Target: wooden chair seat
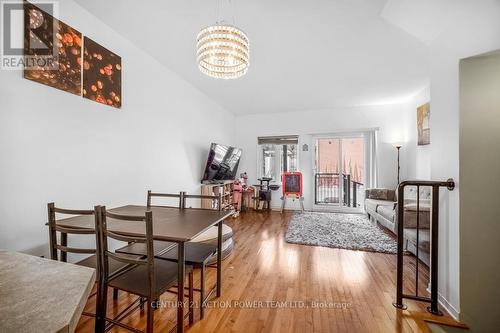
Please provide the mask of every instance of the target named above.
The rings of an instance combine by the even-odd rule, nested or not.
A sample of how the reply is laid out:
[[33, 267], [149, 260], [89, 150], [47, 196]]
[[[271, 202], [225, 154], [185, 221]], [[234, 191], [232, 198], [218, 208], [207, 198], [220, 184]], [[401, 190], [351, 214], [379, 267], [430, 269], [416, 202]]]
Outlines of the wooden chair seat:
[[[193, 266], [198, 267], [206, 263], [207, 260], [214, 255], [217, 251], [217, 246], [212, 245], [204, 243], [189, 242], [185, 244], [185, 259], [186, 263]], [[177, 261], [178, 255], [177, 247], [174, 247], [169, 251], [157, 257], [164, 260], [173, 261]]]
[[[149, 293], [148, 278], [148, 271], [146, 265], [139, 265], [109, 281], [109, 286], [132, 293], [139, 296], [148, 297]], [[158, 297], [177, 283], [178, 271], [176, 263], [163, 260], [155, 259], [154, 262], [155, 291], [154, 298]], [[185, 268], [186, 274], [192, 272], [192, 266], [186, 265]]]
[[[147, 247], [145, 243], [139, 243], [135, 242], [115, 250], [115, 252], [135, 255], [139, 255], [143, 256], [147, 255]], [[177, 247], [176, 243], [163, 241], [154, 241], [153, 244], [154, 254], [160, 254], [164, 252], [170, 248]]]
[[[91, 256], [86, 258], [74, 264], [78, 265], [92, 268], [97, 269], [97, 255], [93, 255]], [[109, 267], [110, 274], [114, 273], [126, 267], [127, 265], [123, 263], [110, 258], [108, 263]]]

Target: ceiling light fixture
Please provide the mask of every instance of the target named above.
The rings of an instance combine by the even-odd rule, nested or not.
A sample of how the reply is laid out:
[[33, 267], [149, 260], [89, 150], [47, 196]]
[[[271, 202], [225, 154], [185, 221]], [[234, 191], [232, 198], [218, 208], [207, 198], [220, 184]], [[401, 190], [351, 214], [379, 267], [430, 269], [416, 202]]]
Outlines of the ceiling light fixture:
[[[231, 25], [220, 19], [220, 5], [217, 8], [217, 20], [215, 25], [202, 29], [197, 36], [197, 56], [198, 66], [201, 72], [213, 78], [228, 79], [236, 79], [246, 74], [249, 66], [249, 40], [245, 33], [234, 25], [234, 14]], [[232, 4], [231, 0], [227, 1]]]

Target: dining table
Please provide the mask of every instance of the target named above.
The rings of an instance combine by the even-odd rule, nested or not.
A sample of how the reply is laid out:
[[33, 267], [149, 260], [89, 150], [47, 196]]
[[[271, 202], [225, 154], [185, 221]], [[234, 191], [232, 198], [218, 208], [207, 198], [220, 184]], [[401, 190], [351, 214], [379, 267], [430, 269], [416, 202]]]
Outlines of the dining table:
[[[215, 225], [218, 225], [217, 263], [216, 296], [220, 298], [222, 290], [222, 226], [225, 219], [232, 215], [232, 211], [225, 211], [190, 208], [177, 208], [153, 206], [149, 207], [140, 205], [126, 205], [107, 210], [112, 213], [121, 215], [144, 216], [146, 211], [151, 211], [153, 216], [153, 239], [159, 241], [177, 242], [178, 249], [177, 254], [178, 272], [177, 295], [177, 332], [184, 332], [184, 307], [185, 269], [185, 244]], [[117, 220], [107, 217], [107, 230], [126, 236], [137, 237], [146, 237], [145, 222]], [[56, 224], [62, 227], [90, 229], [95, 229], [95, 218], [90, 215], [79, 215], [68, 218], [57, 220]], [[96, 332], [105, 332], [106, 305], [102, 297], [98, 297], [96, 315]], [[99, 273], [98, 280], [98, 288], [104, 289], [104, 277]]]

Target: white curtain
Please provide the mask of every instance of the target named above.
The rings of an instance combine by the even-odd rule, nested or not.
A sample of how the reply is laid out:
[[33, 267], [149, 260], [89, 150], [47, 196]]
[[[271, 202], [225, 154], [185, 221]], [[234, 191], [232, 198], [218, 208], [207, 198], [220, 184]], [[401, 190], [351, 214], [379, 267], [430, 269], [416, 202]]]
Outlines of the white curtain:
[[367, 179], [366, 183], [368, 188], [377, 188], [378, 184], [378, 173], [377, 152], [378, 146], [377, 141], [378, 131], [377, 129], [366, 132], [366, 141], [368, 146], [367, 153], [367, 168], [368, 166], [367, 175]]

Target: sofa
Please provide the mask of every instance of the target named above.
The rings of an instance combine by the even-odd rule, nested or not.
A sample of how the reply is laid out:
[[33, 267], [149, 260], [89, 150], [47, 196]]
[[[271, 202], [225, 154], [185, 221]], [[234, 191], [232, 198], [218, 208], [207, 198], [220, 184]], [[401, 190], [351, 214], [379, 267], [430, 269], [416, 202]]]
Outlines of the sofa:
[[[385, 189], [367, 189], [365, 197], [365, 209], [368, 216], [371, 220], [379, 224], [395, 235], [397, 235], [398, 223], [397, 195], [395, 190]], [[431, 202], [431, 195], [430, 188], [421, 186], [419, 195], [420, 199], [419, 228], [419, 259], [427, 265], [429, 265], [430, 259], [430, 224]], [[404, 218], [404, 245], [406, 250], [416, 255], [417, 243], [417, 199], [416, 187], [405, 187]]]

